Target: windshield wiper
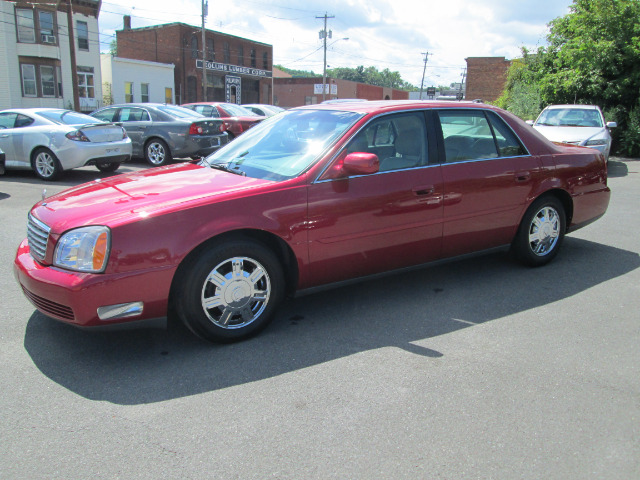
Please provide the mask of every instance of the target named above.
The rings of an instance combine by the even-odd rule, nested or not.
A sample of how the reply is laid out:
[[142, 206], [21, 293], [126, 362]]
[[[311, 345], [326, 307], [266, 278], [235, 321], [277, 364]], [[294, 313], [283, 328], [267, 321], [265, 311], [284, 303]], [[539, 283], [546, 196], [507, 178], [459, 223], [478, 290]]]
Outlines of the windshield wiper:
[[230, 167], [228, 163], [213, 163], [208, 165], [211, 166], [209, 167], [216, 169], [224, 171], [230, 173], [242, 176], [246, 176], [246, 173], [244, 171], [240, 170], [238, 166], [234, 167]]

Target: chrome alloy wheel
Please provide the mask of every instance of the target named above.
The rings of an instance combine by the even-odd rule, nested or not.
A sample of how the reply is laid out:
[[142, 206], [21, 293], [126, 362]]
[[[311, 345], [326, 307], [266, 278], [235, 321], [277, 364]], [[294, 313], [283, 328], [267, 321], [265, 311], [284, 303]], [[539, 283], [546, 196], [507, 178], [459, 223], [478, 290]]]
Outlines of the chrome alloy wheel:
[[546, 255], [553, 250], [560, 236], [561, 223], [559, 214], [553, 207], [545, 206], [537, 212], [533, 218], [529, 228], [529, 232], [528, 239], [531, 250], [535, 255], [540, 256]]
[[40, 176], [44, 178], [48, 178], [52, 176], [56, 171], [56, 161], [52, 155], [49, 152], [42, 150], [37, 155], [34, 162], [37, 172]]
[[268, 304], [271, 292], [271, 282], [266, 270], [260, 263], [253, 259], [245, 257], [234, 257], [226, 260], [217, 265], [209, 274], [203, 286], [201, 297], [202, 308], [211, 322], [224, 329], [236, 329], [244, 327], [255, 321], [262, 313]]
[[166, 151], [164, 145], [158, 142], [151, 142], [147, 147], [148, 158], [150, 162], [155, 165], [160, 165], [165, 161]]

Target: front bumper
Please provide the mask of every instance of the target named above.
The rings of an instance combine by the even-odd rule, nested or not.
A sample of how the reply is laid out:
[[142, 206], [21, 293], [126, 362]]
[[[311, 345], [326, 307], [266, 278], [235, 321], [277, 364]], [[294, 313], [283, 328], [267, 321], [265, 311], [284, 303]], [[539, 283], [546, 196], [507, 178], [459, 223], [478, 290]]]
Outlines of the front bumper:
[[[125, 323], [166, 317], [170, 285], [175, 271], [173, 267], [156, 268], [140, 272], [116, 274], [94, 274], [73, 272], [55, 267], [41, 265], [32, 258], [26, 238], [19, 246], [14, 263], [14, 275], [21, 286], [25, 295], [38, 310], [49, 317], [79, 326], [91, 327]], [[110, 317], [102, 320], [98, 314], [99, 309], [104, 312], [106, 307], [142, 302], [141, 313], [132, 316], [126, 311], [124, 316]]]

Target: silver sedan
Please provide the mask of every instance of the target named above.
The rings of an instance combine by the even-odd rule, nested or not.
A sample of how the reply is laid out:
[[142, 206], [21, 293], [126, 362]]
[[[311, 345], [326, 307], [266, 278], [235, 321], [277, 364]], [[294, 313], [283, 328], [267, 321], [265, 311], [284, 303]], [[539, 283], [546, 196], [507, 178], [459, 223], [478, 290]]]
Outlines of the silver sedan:
[[117, 170], [120, 164], [130, 160], [132, 152], [131, 141], [121, 126], [96, 119], [87, 115], [64, 109], [50, 108], [26, 108], [0, 111], [0, 148], [5, 154], [6, 169], [31, 169], [43, 180], [53, 180], [59, 177], [62, 171], [90, 165], [96, 166], [100, 171], [109, 172]]

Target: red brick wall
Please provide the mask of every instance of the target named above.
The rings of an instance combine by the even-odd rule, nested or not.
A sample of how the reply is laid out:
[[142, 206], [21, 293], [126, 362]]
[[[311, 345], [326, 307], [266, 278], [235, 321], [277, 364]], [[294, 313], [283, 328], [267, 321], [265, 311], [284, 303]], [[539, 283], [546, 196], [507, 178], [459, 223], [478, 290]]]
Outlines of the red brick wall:
[[482, 99], [486, 103], [494, 102], [501, 94], [505, 86], [507, 72], [511, 62], [503, 57], [467, 57], [466, 100]]
[[[312, 78], [274, 78], [274, 92], [277, 99], [277, 105], [286, 108], [292, 108], [298, 106], [305, 105], [308, 98], [311, 98], [311, 104], [321, 103], [324, 100], [322, 94], [314, 94], [314, 84], [322, 84], [322, 77], [314, 77]], [[408, 99], [408, 92], [387, 88], [359, 83], [346, 80], [327, 78], [327, 84], [337, 84], [337, 95], [325, 95], [326, 100], [337, 98], [358, 98], [370, 100], [383, 100], [387, 96], [391, 99]]]
[[[202, 69], [196, 68], [196, 60], [191, 57], [190, 39], [194, 33], [198, 41], [198, 50], [202, 51], [202, 35], [200, 29], [181, 23], [176, 23], [158, 26], [117, 31], [117, 53], [118, 57], [175, 64], [175, 95], [178, 103], [186, 103], [187, 78], [194, 75], [197, 80], [196, 101], [202, 101]], [[272, 46], [229, 35], [207, 30], [206, 37], [214, 39], [215, 62], [224, 63], [224, 42], [230, 45], [230, 64], [238, 65], [238, 47], [243, 46], [244, 66], [251, 67], [251, 48], [256, 50], [256, 68], [264, 71], [263, 52], [267, 53], [267, 70], [272, 70], [273, 54]], [[244, 80], [259, 81], [258, 92], [250, 98], [247, 91], [247, 101], [243, 92], [243, 103], [271, 103], [271, 79], [240, 75]], [[217, 75], [224, 75], [224, 72], [213, 72]]]

